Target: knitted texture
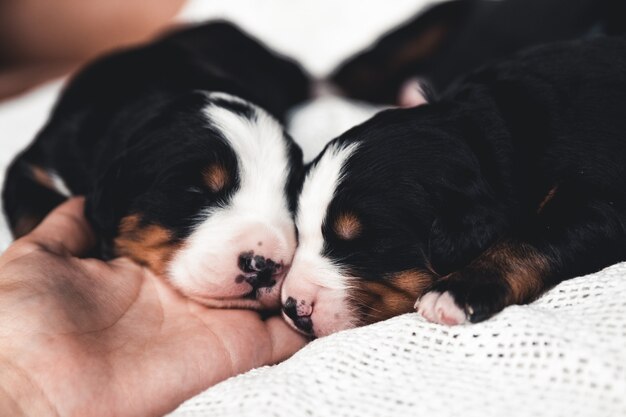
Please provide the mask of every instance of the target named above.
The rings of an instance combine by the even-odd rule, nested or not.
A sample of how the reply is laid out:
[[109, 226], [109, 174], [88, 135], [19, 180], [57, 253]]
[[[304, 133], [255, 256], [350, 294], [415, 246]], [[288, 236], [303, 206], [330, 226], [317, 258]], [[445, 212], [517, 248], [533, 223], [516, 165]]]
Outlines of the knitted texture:
[[407, 314], [378, 324], [339, 333], [314, 341], [290, 359], [276, 366], [257, 369], [219, 384], [183, 404], [169, 417], [232, 416], [347, 416], [452, 416], [456, 417], [515, 416], [553, 417], [564, 416], [626, 416], [626, 262], [594, 274], [564, 282], [530, 305], [510, 307], [492, 319], [482, 323], [453, 327], [430, 324], [416, 314]]

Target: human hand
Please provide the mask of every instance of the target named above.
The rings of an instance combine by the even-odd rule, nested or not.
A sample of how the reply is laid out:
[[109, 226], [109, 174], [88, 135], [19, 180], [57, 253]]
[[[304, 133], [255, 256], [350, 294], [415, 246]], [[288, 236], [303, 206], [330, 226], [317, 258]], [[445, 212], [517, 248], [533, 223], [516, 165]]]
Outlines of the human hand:
[[123, 258], [109, 262], [77, 258], [89, 250], [95, 239], [82, 214], [83, 199], [73, 199], [58, 208], [32, 233], [13, 244], [0, 258], [0, 408], [9, 415], [108, 416], [140, 416], [161, 415], [171, 410], [184, 400], [222, 380], [255, 367], [280, 361], [288, 357], [305, 344], [304, 338], [294, 332], [278, 317], [264, 321], [253, 311], [208, 309], [182, 296], [149, 271]]

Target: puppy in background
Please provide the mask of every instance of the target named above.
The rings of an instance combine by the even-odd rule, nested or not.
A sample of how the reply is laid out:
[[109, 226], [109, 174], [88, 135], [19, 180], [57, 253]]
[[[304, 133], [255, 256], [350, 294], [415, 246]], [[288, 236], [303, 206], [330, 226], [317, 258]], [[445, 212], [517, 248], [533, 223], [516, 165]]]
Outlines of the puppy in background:
[[32, 143], [14, 162], [8, 172], [3, 197], [4, 209], [16, 238], [32, 230], [45, 215], [69, 195], [86, 195], [86, 215], [101, 239], [99, 257], [127, 256], [164, 276], [184, 294], [207, 305], [225, 307], [274, 308], [279, 306], [279, 289], [296, 247], [296, 236], [292, 218], [296, 180], [302, 168], [301, 152], [280, 125], [288, 109], [308, 97], [309, 79], [297, 64], [272, 52], [230, 24], [217, 22], [173, 33], [152, 44], [102, 58], [79, 73], [66, 87], [48, 122]]
[[509, 305], [531, 302], [549, 288], [566, 279], [596, 271], [626, 258], [626, 38], [605, 38], [538, 47], [475, 72], [437, 100], [419, 97], [425, 104], [414, 108], [386, 110], [333, 140], [309, 166], [299, 197], [296, 221], [300, 243], [282, 289], [283, 313], [290, 323], [305, 333], [320, 337], [344, 329], [374, 322], [417, 309], [428, 321], [449, 325], [483, 321]]
[[341, 64], [329, 80], [350, 98], [391, 105], [399, 104], [408, 107], [419, 104], [419, 96], [414, 78], [425, 81], [437, 91], [442, 92], [460, 77], [492, 61], [503, 58], [526, 48], [546, 43], [579, 39], [603, 34], [614, 35], [625, 33], [626, 2], [618, 0], [453, 0], [439, 3], [429, 8], [405, 24], [380, 38], [375, 44]]

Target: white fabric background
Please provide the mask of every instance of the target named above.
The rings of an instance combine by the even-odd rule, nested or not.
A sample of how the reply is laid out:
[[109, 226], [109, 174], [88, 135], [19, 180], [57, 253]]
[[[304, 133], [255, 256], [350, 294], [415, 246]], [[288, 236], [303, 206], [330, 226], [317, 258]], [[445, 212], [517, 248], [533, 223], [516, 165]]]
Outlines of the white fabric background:
[[[449, 328], [429, 324], [415, 314], [409, 314], [378, 324], [333, 335], [313, 342], [289, 360], [277, 366], [260, 368], [221, 383], [183, 404], [169, 417], [206, 416], [382, 416], [547, 416], [626, 416], [626, 264], [620, 264], [594, 275], [578, 278], [562, 284], [531, 305], [511, 307], [490, 321], [480, 324]], [[224, 17], [234, 21], [280, 51], [299, 59], [313, 75], [322, 77], [350, 53], [366, 45], [387, 29], [408, 18], [430, 0], [315, 0], [228, 0], [218, 1], [192, 0], [181, 14], [181, 21], [198, 21], [215, 17]], [[58, 80], [8, 102], [0, 103], [0, 181], [7, 164], [32, 138], [44, 122], [62, 84]], [[310, 158], [331, 137], [375, 111], [367, 106], [354, 106], [332, 98], [325, 98], [305, 107], [294, 116], [291, 130]], [[0, 220], [0, 250], [10, 241], [5, 226]]]
[[487, 322], [450, 328], [428, 323], [416, 314], [409, 314], [370, 326], [339, 333], [314, 341], [290, 359], [277, 366], [261, 368], [223, 382], [183, 404], [171, 417], [245, 416], [380, 417], [416, 416], [451, 417], [578, 417], [616, 417], [626, 415], [626, 264], [622, 263], [597, 274], [564, 282], [532, 305], [511, 307]]

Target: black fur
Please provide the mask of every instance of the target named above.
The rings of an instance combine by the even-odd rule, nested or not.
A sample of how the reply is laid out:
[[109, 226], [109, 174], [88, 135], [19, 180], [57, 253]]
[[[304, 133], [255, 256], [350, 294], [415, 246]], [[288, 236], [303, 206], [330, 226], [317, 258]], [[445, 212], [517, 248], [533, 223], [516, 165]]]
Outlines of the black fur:
[[330, 228], [324, 228], [325, 254], [364, 280], [385, 280], [405, 270], [432, 271], [437, 278], [433, 290], [449, 291], [474, 322], [485, 319], [512, 302], [527, 302], [562, 280], [596, 271], [626, 258], [626, 40], [622, 38], [601, 38], [594, 40], [557, 44], [536, 48], [473, 73], [437, 102], [415, 108], [386, 110], [334, 140], [329, 146], [359, 144], [345, 165], [343, 177], [328, 209], [326, 224], [332, 225], [340, 213], [354, 212], [363, 226], [360, 234], [353, 240], [339, 240]]
[[[9, 169], [3, 199], [5, 211], [13, 230], [20, 219], [26, 218], [40, 220], [64, 198], [34, 181], [28, 171], [34, 166], [58, 172], [73, 194], [87, 195], [86, 215], [103, 239], [102, 256], [111, 256], [111, 241], [116, 235], [121, 217], [131, 212], [141, 212], [143, 222], [159, 224], [173, 231], [175, 239], [182, 239], [189, 233], [193, 218], [199, 209], [224, 202], [237, 187], [236, 155], [224, 141], [218, 128], [211, 126], [201, 112], [208, 102], [205, 92], [225, 92], [259, 105], [282, 122], [289, 108], [308, 97], [309, 78], [294, 62], [278, 56], [228, 23], [216, 22], [173, 33], [150, 45], [121, 52], [105, 57], [90, 65], [76, 76], [62, 94], [49, 121], [30, 147], [20, 155]], [[232, 180], [225, 189], [213, 194], [201, 181], [201, 170], [213, 162], [219, 162], [230, 174]], [[246, 105], [216, 98], [215, 103], [245, 117], [253, 117], [253, 111]], [[289, 137], [285, 135], [290, 151], [290, 162], [295, 175], [301, 168], [301, 152]], [[290, 184], [286, 193], [295, 194], [294, 185]]]
[[367, 101], [396, 104], [401, 84], [407, 79], [416, 76], [431, 83], [436, 91], [444, 91], [455, 80], [466, 73], [490, 62], [526, 48], [544, 43], [567, 40], [600, 34], [622, 34], [626, 28], [626, 5], [622, 0], [451, 0], [432, 6], [412, 20], [382, 37], [376, 44], [343, 63], [335, 72], [331, 78], [348, 96]]

